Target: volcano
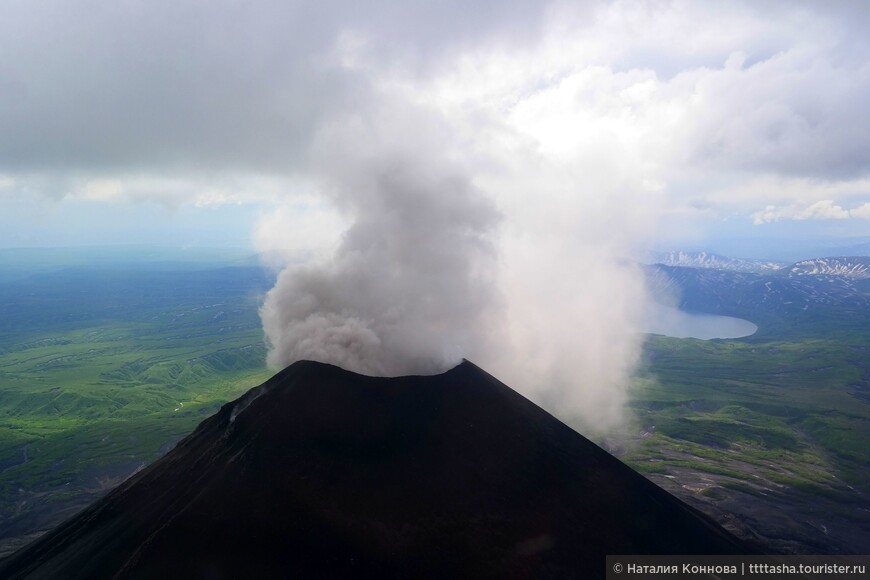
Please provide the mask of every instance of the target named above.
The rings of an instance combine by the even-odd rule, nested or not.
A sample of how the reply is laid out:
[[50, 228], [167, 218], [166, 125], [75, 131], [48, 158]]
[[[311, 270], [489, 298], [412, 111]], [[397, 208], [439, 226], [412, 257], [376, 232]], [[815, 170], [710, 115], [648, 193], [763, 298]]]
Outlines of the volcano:
[[468, 361], [440, 375], [379, 378], [358, 375], [327, 364], [301, 360], [205, 420], [172, 451], [78, 515], [0, 563], [0, 577], [70, 578], [555, 578], [604, 577], [606, 554], [737, 554], [754, 552], [711, 520], [673, 497], [519, 394]]

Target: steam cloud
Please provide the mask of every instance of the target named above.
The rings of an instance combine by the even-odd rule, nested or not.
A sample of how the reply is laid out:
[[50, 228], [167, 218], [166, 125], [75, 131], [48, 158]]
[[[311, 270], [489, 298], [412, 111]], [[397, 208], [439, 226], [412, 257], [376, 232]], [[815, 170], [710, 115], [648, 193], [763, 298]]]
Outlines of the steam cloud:
[[[562, 167], [519, 164], [520, 168], [476, 173], [460, 160], [472, 156], [450, 132], [447, 120], [426, 108], [392, 103], [388, 114], [381, 110], [330, 125], [318, 138], [310, 165], [323, 194], [351, 223], [332, 255], [318, 263], [286, 267], [260, 311], [270, 349], [267, 362], [277, 369], [304, 358], [336, 364], [349, 370], [374, 375], [431, 374], [444, 371], [467, 357], [563, 418], [598, 433], [620, 424], [641, 341], [633, 323], [645, 301], [643, 278], [633, 267], [616, 259], [625, 248], [626, 222], [605, 221], [616, 209], [599, 203], [565, 204], [576, 192], [576, 177]], [[525, 204], [513, 205], [514, 194], [533, 191], [540, 201], [533, 211]]]
[[462, 357], [477, 354], [490, 336], [497, 301], [495, 252], [490, 238], [500, 217], [493, 203], [472, 185], [464, 170], [429, 147], [421, 119], [410, 115], [399, 123], [421, 133], [413, 136], [390, 134], [389, 129], [355, 121], [331, 133], [321, 145], [324, 182], [334, 203], [350, 215], [353, 222], [331, 259], [325, 264], [290, 267], [283, 271], [260, 312], [271, 347], [268, 363], [279, 368], [301, 358], [333, 363], [353, 371], [374, 375], [433, 374], [455, 365]]

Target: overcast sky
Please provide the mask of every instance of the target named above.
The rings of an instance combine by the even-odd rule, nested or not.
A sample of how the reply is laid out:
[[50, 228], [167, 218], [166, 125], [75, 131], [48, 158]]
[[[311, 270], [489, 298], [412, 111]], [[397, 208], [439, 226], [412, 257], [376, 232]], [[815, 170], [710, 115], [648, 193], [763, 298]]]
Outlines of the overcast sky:
[[[363, 156], [373, 139], [396, 150], [420, 148], [455, 164], [504, 216], [499, 227], [520, 237], [529, 232], [586, 230], [585, 238], [627, 248], [675, 245], [702, 247], [716, 238], [870, 236], [870, 13], [865, 2], [420, 2], [369, 2], [0, 0], [0, 247], [130, 243], [251, 245], [258, 249], [320, 249], [333, 247], [348, 223], [347, 197], [330, 196], [330, 166], [338, 158]], [[418, 128], [426, 134], [424, 145], [416, 142]]]

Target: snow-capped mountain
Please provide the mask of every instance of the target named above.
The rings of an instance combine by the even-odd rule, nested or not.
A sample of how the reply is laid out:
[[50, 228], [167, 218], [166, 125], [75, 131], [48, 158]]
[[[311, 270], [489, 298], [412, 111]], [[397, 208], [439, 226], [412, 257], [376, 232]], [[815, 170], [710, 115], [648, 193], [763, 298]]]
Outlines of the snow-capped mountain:
[[856, 280], [870, 279], [870, 257], [829, 257], [803, 260], [783, 269], [779, 273], [791, 277], [808, 275], [841, 277]]
[[785, 266], [785, 263], [773, 261], [735, 258], [704, 252], [671, 251], [673, 252], [659, 252], [651, 254], [649, 262], [670, 266], [727, 270], [741, 272], [749, 272], [762, 273], [775, 271]]

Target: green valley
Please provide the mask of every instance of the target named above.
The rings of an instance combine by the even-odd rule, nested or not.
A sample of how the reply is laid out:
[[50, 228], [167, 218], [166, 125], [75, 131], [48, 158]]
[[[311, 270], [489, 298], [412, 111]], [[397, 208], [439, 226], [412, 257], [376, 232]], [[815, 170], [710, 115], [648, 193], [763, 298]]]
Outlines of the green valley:
[[[270, 377], [258, 308], [275, 275], [247, 260], [78, 262], [65, 266], [45, 260], [29, 270], [0, 261], [0, 557], [67, 518], [167, 451], [221, 405]], [[870, 359], [866, 283], [846, 285], [806, 278], [768, 284], [772, 278], [723, 271], [670, 268], [667, 283], [681, 284], [683, 308], [748, 318], [760, 324], [758, 334], [738, 340], [679, 339], [653, 335], [646, 339], [643, 362], [633, 386], [629, 427], [620, 437], [609, 437], [600, 443], [648, 477], [764, 549], [788, 552], [857, 552], [870, 541]]]
[[760, 325], [756, 335], [736, 340], [698, 340], [652, 336], [646, 341], [643, 365], [634, 385], [632, 401], [633, 431], [616, 451], [622, 459], [660, 485], [709, 514], [740, 535], [776, 551], [807, 553], [862, 553], [870, 543], [870, 364], [870, 294], [865, 279], [852, 280], [830, 276], [787, 277], [690, 268], [662, 268], [679, 287], [683, 307], [749, 318]]
[[263, 293], [273, 284], [272, 275], [259, 267], [143, 263], [135, 264], [62, 268], [20, 277], [0, 285], [0, 493], [0, 552], [12, 550], [34, 533], [50, 528], [165, 452], [219, 406], [268, 378], [272, 373], [265, 368], [265, 348], [257, 310]]

